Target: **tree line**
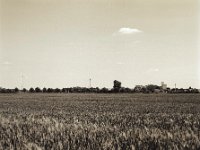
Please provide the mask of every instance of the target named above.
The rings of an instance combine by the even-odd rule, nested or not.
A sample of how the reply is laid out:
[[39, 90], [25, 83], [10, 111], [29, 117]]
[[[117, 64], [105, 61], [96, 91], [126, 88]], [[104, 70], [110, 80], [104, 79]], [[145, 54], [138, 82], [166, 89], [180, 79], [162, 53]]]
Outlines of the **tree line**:
[[13, 89], [1, 88], [0, 89], [0, 93], [17, 93], [21, 92], [26, 93], [199, 93], [199, 91], [198, 89], [189, 87], [188, 89], [178, 88], [166, 88], [164, 89], [160, 86], [152, 84], [146, 85], [147, 86], [138, 85], [133, 88], [123, 87], [121, 86], [121, 82], [116, 80], [113, 83], [113, 88], [110, 89], [105, 87], [103, 88], [96, 87], [96, 88], [91, 87], [91, 88], [84, 87], [80, 87], [62, 88], [63, 89], [57, 88], [42, 88], [42, 89], [38, 87], [34, 88], [32, 87], [29, 89], [24, 88], [22, 89], [18, 89], [17, 87]]

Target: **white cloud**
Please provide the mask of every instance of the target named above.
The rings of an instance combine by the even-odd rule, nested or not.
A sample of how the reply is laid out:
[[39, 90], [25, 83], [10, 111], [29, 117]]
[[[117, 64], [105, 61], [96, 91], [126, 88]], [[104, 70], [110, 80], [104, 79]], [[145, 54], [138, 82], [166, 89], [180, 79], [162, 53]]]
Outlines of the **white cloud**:
[[132, 34], [144, 32], [140, 30], [135, 28], [123, 27], [124, 28], [120, 28], [118, 32], [118, 33], [123, 34]]
[[118, 62], [115, 64], [120, 65], [124, 65], [126, 63], [122, 62]]
[[3, 62], [2, 61], [2, 65], [12, 65], [12, 63], [7, 61]]
[[147, 73], [157, 72], [161, 71], [157, 68], [151, 68], [147, 70]]
[[155, 67], [154, 72], [158, 72], [159, 70], [160, 69], [156, 68]]

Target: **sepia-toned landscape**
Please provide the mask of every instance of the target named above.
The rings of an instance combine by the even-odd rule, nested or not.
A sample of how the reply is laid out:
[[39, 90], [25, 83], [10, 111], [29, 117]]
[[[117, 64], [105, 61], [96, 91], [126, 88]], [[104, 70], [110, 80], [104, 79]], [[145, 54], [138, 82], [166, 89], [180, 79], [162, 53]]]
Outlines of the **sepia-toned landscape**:
[[200, 14], [200, 1], [196, 0], [0, 0], [0, 150], [200, 150]]

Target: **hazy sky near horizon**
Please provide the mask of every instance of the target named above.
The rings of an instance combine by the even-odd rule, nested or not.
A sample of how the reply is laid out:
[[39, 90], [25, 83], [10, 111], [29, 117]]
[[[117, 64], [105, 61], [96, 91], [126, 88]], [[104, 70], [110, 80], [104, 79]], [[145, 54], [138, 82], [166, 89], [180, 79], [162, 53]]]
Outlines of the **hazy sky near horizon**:
[[[122, 82], [122, 86], [131, 87], [140, 84], [144, 85], [149, 84], [160, 84], [161, 80], [165, 82], [172, 88], [176, 82], [177, 87], [187, 88], [190, 86], [200, 88], [200, 67], [199, 36], [199, 13], [198, 0], [0, 0], [0, 82], [0, 86], [5, 87], [24, 87], [28, 88], [37, 86], [42, 87], [60, 87], [83, 86], [87, 87], [89, 84], [89, 78], [92, 78], [92, 86], [107, 87], [112, 87], [113, 81], [116, 79]], [[24, 76], [22, 81], [22, 75]]]

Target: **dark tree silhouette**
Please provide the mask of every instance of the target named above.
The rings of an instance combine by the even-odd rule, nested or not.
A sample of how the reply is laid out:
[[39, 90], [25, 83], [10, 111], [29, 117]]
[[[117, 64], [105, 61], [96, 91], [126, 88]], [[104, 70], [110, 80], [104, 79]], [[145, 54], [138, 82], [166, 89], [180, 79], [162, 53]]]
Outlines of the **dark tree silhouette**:
[[52, 93], [54, 90], [52, 88], [48, 88], [47, 91], [48, 93]]
[[152, 92], [154, 92], [156, 88], [157, 89], [159, 89], [161, 88], [157, 85], [149, 84], [151, 85], [147, 85], [146, 87], [147, 91]]
[[27, 92], [27, 89], [25, 88], [22, 89], [23, 92]]
[[105, 88], [100, 89], [100, 93], [108, 93], [109, 91], [109, 89], [104, 87]]
[[56, 92], [54, 93], [60, 93], [62, 91], [58, 88], [57, 87], [54, 91]]
[[35, 92], [34, 88], [30, 88], [29, 91], [30, 93], [34, 93]]
[[19, 89], [16, 87], [14, 90], [15, 93], [19, 92]]
[[114, 92], [119, 92], [121, 88], [121, 82], [116, 80], [114, 80], [114, 84], [113, 89]]
[[35, 90], [36, 93], [39, 93], [43, 91], [38, 87], [36, 87]]
[[44, 87], [42, 90], [43, 93], [46, 93], [47, 91], [48, 90]]

